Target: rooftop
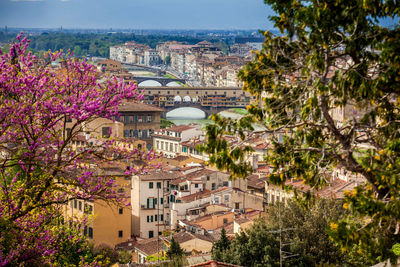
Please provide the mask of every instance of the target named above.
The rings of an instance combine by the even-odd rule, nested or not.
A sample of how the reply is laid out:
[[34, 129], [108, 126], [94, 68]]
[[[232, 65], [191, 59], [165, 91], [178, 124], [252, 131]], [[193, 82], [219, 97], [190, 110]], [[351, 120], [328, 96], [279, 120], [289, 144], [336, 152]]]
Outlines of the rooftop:
[[164, 110], [155, 106], [147, 104], [141, 102], [133, 101], [126, 101], [119, 105], [118, 110], [120, 112], [139, 112], [143, 111], [144, 112], [163, 112]]

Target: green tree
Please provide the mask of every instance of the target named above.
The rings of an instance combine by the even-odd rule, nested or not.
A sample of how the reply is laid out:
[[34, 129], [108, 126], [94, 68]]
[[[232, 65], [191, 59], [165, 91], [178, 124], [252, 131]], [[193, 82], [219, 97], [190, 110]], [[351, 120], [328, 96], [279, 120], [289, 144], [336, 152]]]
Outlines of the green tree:
[[225, 252], [224, 259], [228, 262], [242, 266], [256, 267], [267, 266], [279, 266], [279, 261], [280, 257], [279, 250], [279, 240], [277, 235], [273, 233], [264, 220], [258, 219], [248, 231], [243, 231], [239, 234], [237, 234], [235, 240], [232, 241], [230, 249]]
[[223, 262], [225, 260], [224, 258], [225, 252], [229, 249], [230, 245], [230, 241], [226, 235], [226, 233], [225, 228], [222, 228], [221, 233], [220, 239], [218, 241], [213, 244], [212, 251], [212, 258], [215, 260]]
[[184, 250], [181, 248], [179, 243], [172, 237], [171, 238], [171, 242], [169, 247], [167, 251], [167, 258], [170, 259], [182, 257], [184, 254]]
[[322, 199], [316, 199], [306, 203], [306, 205], [298, 201], [291, 200], [280, 207], [276, 204], [268, 209], [267, 225], [272, 229], [292, 229], [282, 232], [282, 237], [283, 243], [289, 243], [290, 245], [283, 246], [283, 250], [298, 256], [290, 258], [285, 260], [285, 264], [291, 266], [315, 266], [319, 265], [326, 266], [330, 264], [345, 266], [350, 260], [334, 243], [329, 237], [326, 231], [332, 221], [337, 221], [345, 216], [345, 211], [342, 207], [342, 201], [338, 201]]
[[[277, 14], [270, 18], [281, 32], [277, 37], [266, 30], [263, 49], [255, 54], [255, 58], [240, 71], [239, 76], [244, 83], [244, 89], [255, 95], [258, 102], [248, 107], [250, 115], [237, 121], [215, 117], [216, 125], [208, 125], [208, 143], [203, 149], [211, 155], [210, 162], [225, 170], [232, 171], [234, 177], [246, 177], [250, 166], [241, 162], [252, 148], [230, 147], [221, 137], [226, 134], [237, 134], [244, 139], [244, 131], [252, 131], [251, 122], [260, 122], [265, 126], [272, 139], [272, 148], [266, 159], [274, 169], [269, 178], [270, 182], [282, 185], [290, 178], [302, 179], [314, 189], [324, 184], [333, 168], [340, 166], [350, 173], [357, 174], [365, 178], [366, 184], [358, 186], [354, 191], [346, 194], [344, 207], [352, 210], [348, 217], [331, 224], [329, 234], [344, 251], [351, 251], [366, 259], [365, 265], [390, 258], [393, 262], [397, 258], [391, 247], [400, 241], [400, 213], [398, 208], [400, 204], [400, 134], [399, 129], [400, 109], [400, 29], [397, 21], [394, 27], [381, 27], [380, 20], [399, 16], [400, 3], [396, 1], [364, 1], [318, 0], [303, 1], [265, 0]], [[345, 111], [345, 117], [341, 120], [337, 115]], [[283, 140], [279, 140], [278, 135], [283, 135]]]
[[166, 65], [170, 65], [171, 63], [171, 56], [169, 55], [167, 55], [164, 60], [164, 62]]

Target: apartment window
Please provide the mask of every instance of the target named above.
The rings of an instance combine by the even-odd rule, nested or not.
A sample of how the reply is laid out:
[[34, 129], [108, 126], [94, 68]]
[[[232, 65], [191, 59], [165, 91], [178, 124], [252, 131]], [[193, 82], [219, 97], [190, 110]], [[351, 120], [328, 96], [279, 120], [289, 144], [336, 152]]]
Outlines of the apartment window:
[[158, 232], [158, 235], [161, 236], [162, 234], [162, 232]]
[[123, 214], [123, 208], [119, 208], [119, 214]]
[[150, 222], [150, 216], [147, 216], [147, 222]]
[[161, 182], [157, 182], [157, 188], [159, 188], [160, 190], [161, 186]]
[[212, 183], [212, 190], [215, 190], [216, 186], [216, 184], [214, 183]]
[[92, 227], [88, 227], [88, 236], [91, 240], [93, 237], [93, 228]]
[[199, 186], [196, 182], [195, 187], [196, 188], [200, 187]]
[[107, 138], [110, 137], [111, 128], [109, 127], [102, 127], [102, 136], [103, 138]]
[[156, 214], [155, 216], [155, 221], [159, 220], [158, 219], [158, 216]]
[[160, 199], [160, 204], [164, 204], [162, 203], [164, 202], [162, 196]]
[[228, 223], [228, 219], [226, 218], [223, 219], [223, 224], [227, 224]]
[[210, 179], [210, 176], [207, 176], [207, 181], [211, 180]]
[[224, 202], [229, 202], [229, 195], [227, 194], [225, 195], [224, 196]]
[[239, 204], [241, 203], [236, 202], [235, 205], [235, 209], [239, 209], [240, 208]]
[[147, 201], [147, 208], [152, 208], [150, 209], [154, 208], [155, 204], [154, 198], [148, 198]]
[[170, 143], [170, 150], [169, 151], [173, 152], [173, 143]]
[[156, 148], [159, 149], [160, 149], [160, 142], [158, 141], [156, 141]]
[[154, 236], [154, 231], [149, 231], [149, 238], [153, 238]]
[[215, 205], [216, 204], [220, 204], [220, 198], [219, 197], [215, 197], [214, 200]]
[[160, 221], [163, 221], [164, 220], [163, 216], [165, 215], [161, 214], [160, 217]]
[[227, 187], [228, 185], [229, 187], [229, 182], [228, 181], [224, 181], [223, 184], [223, 186]]
[[153, 182], [149, 182], [149, 189], [152, 189], [153, 187]]
[[76, 210], [77, 206], [77, 200], [75, 198], [74, 203], [74, 207]]
[[121, 238], [123, 237], [123, 232], [124, 231], [120, 230], [118, 232], [118, 237]]

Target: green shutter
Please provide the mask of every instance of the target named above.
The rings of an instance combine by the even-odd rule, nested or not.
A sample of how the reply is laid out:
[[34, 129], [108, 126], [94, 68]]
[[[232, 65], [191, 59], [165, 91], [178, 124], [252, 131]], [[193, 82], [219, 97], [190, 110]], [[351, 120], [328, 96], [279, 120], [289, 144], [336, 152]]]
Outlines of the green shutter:
[[151, 207], [150, 206], [150, 199], [148, 197], [147, 202], [147, 208]]

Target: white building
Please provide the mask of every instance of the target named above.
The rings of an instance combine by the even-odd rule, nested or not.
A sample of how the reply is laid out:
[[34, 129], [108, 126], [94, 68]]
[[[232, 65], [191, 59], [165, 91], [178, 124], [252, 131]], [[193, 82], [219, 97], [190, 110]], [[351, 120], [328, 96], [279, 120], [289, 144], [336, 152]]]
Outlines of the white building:
[[153, 146], [157, 152], [161, 152], [168, 157], [175, 157], [179, 155], [182, 151], [181, 142], [187, 141], [193, 137], [201, 135], [202, 133], [201, 129], [198, 128], [200, 127], [184, 125], [174, 126], [164, 129], [156, 130], [153, 135]]
[[169, 201], [169, 184], [171, 180], [178, 178], [182, 172], [170, 170], [169, 171], [156, 169], [146, 174], [134, 175], [132, 178], [131, 201], [132, 209], [132, 233], [137, 236], [144, 238], [150, 238], [160, 236], [163, 230], [168, 229], [170, 224]]

